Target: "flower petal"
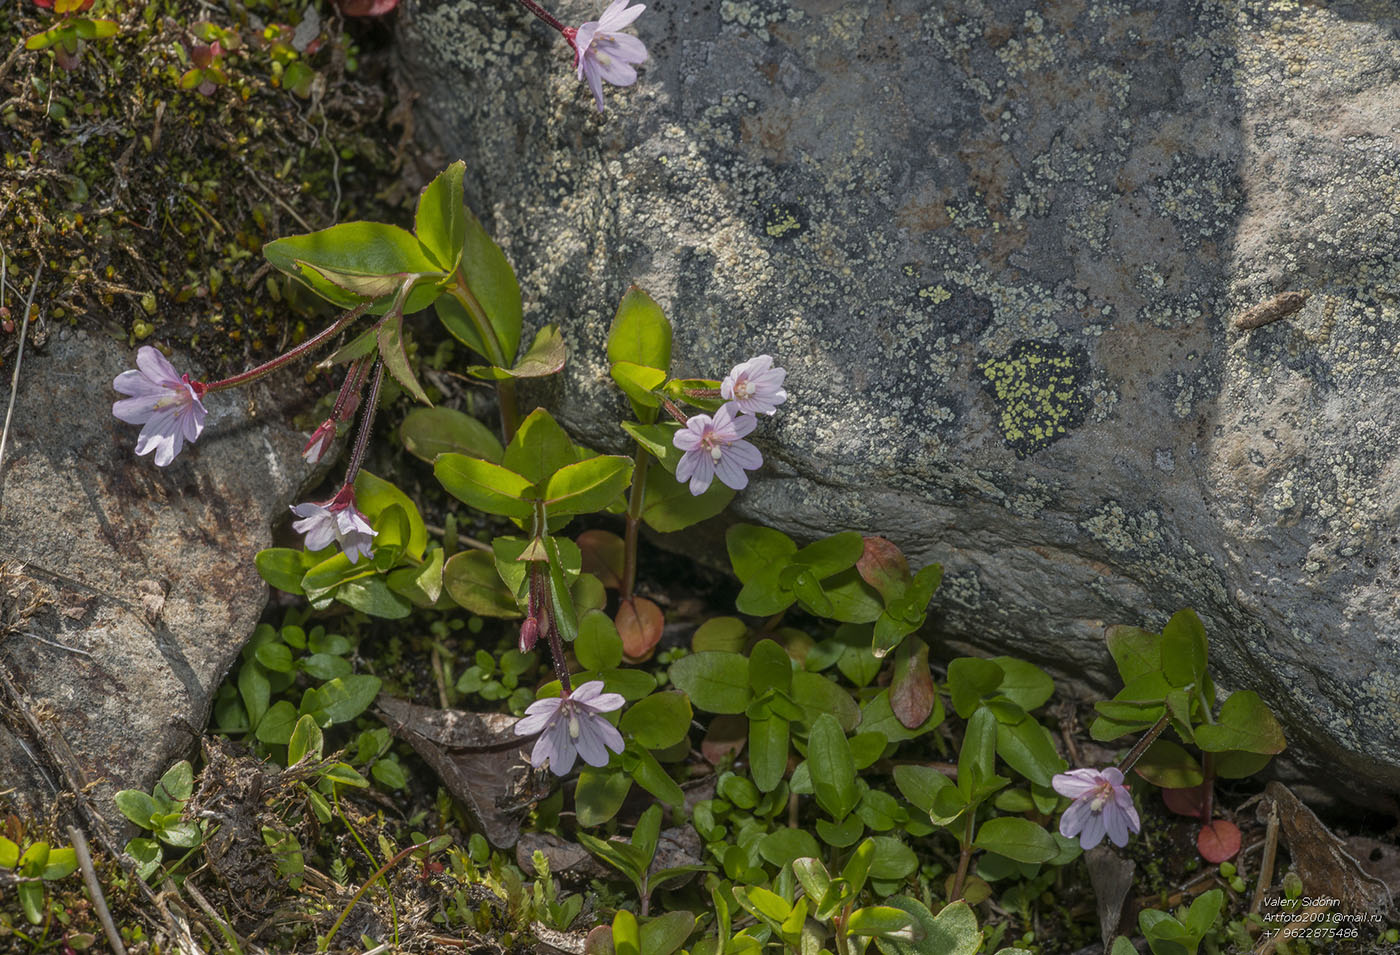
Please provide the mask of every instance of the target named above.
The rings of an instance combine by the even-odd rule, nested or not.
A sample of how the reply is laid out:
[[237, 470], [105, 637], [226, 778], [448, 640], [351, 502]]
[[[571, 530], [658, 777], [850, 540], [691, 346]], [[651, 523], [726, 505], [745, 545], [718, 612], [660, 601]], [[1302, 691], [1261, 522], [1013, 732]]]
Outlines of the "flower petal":
[[1077, 798], [1095, 789], [1099, 785], [1098, 770], [1084, 768], [1072, 770], [1066, 773], [1056, 774], [1052, 777], [1052, 786], [1058, 794], [1071, 798]]
[[119, 400], [113, 403], [112, 410], [115, 417], [128, 424], [144, 424], [155, 414], [157, 406], [165, 394], [163, 390], [153, 394], [145, 394]]
[[[694, 470], [690, 478], [690, 490], [693, 495], [698, 496], [704, 493], [710, 485], [714, 477], [715, 471], [714, 462], [710, 455], [699, 452], [693, 452], [695, 456]], [[678, 480], [679, 478], [679, 465], [678, 467]]]
[[747, 470], [755, 470], [763, 466], [762, 455], [758, 448], [745, 440], [737, 440], [724, 449], [724, 458], [732, 460], [741, 467]]
[[512, 729], [516, 736], [527, 736], [540, 732], [547, 726], [554, 715], [556, 707], [531, 713], [527, 709], [527, 714], [518, 720]]
[[150, 381], [169, 387], [182, 384], [180, 375], [160, 351], [152, 346], [144, 346], [138, 350], [136, 362], [138, 368]]
[[734, 458], [726, 453], [715, 464], [714, 469], [721, 482], [732, 489], [741, 490], [747, 486], [748, 482], [747, 474]]

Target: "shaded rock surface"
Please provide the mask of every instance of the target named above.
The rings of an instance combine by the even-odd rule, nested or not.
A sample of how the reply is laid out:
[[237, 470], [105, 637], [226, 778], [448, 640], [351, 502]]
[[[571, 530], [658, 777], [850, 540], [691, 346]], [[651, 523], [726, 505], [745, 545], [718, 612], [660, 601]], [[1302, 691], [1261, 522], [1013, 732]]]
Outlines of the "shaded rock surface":
[[[253, 566], [253, 554], [271, 543], [271, 528], [310, 473], [299, 455], [305, 436], [251, 412], [277, 406], [264, 387], [206, 396], [207, 418], [203, 436], [164, 470], [133, 453], [138, 428], [113, 419], [111, 380], [134, 363], [135, 352], [100, 336], [65, 333], [67, 340], [52, 336], [46, 352], [25, 354], [11, 431], [0, 473], [0, 608], [0, 662], [44, 733], [36, 740], [6, 699], [0, 724], [0, 781], [21, 804], [45, 805], [66, 782], [51, 761], [70, 752], [79, 783], [94, 783], [93, 804], [112, 821], [125, 826], [110, 797], [120, 788], [149, 788], [168, 764], [190, 755], [207, 722], [213, 692], [228, 671], [266, 603], [267, 590]], [[7, 363], [0, 403], [8, 403], [11, 364]], [[196, 371], [175, 354], [177, 369]]]
[[[717, 376], [750, 354], [772, 352], [789, 370], [790, 403], [758, 432], [769, 464], [737, 502], [738, 513], [805, 537], [853, 527], [893, 538], [919, 561], [943, 561], [942, 628], [955, 640], [1030, 656], [1111, 688], [1104, 624], [1158, 623], [1188, 604], [1206, 618], [1224, 684], [1259, 689], [1287, 722], [1291, 740], [1345, 785], [1400, 786], [1400, 612], [1397, 608], [1397, 350], [1400, 346], [1395, 230], [1400, 193], [1400, 140], [1393, 107], [1400, 82], [1400, 21], [1392, 4], [1158, 0], [791, 0], [682, 0], [653, 7], [635, 25], [653, 55], [636, 88], [611, 90], [605, 119], [572, 74], [564, 42], [506, 2], [410, 0], [400, 8], [401, 54], [419, 94], [420, 131], [469, 164], [468, 197], [517, 265], [533, 322], [562, 321], [574, 352], [556, 405], [571, 428], [602, 447], [621, 448], [620, 401], [607, 379], [601, 344], [615, 304], [632, 281], [656, 295], [676, 325], [677, 373]], [[1300, 311], [1247, 333], [1233, 320], [1285, 290], [1310, 293]], [[566, 23], [595, 18], [602, 4], [557, 3]]]

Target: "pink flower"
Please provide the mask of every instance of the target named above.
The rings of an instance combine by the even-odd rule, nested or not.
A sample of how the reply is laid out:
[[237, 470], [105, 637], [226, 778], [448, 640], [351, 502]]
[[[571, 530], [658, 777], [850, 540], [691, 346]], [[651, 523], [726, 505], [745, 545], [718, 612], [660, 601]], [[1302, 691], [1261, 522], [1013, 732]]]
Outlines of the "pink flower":
[[1115, 846], [1126, 846], [1130, 833], [1140, 832], [1140, 821], [1130, 793], [1123, 784], [1123, 774], [1118, 768], [1111, 767], [1101, 770], [1087, 768], [1054, 775], [1052, 785], [1056, 792], [1074, 800], [1063, 814], [1060, 823], [1060, 833], [1068, 839], [1078, 835], [1082, 849], [1089, 850], [1098, 845], [1106, 833]]
[[756, 447], [742, 439], [754, 429], [757, 420], [751, 415], [734, 416], [728, 404], [718, 410], [713, 417], [703, 414], [692, 415], [673, 438], [673, 446], [685, 452], [676, 469], [675, 475], [678, 481], [689, 481], [691, 493], [698, 496], [708, 488], [716, 474], [722, 483], [735, 490], [743, 489], [749, 483], [745, 470], [755, 470], [763, 465], [762, 455]]
[[293, 530], [304, 535], [306, 548], [312, 552], [324, 549], [337, 542], [352, 563], [356, 563], [359, 557], [372, 558], [372, 541], [377, 532], [372, 529], [364, 515], [356, 508], [353, 487], [347, 483], [331, 500], [321, 503], [305, 503], [292, 506], [291, 511], [302, 520], [293, 521]]
[[602, 767], [609, 762], [609, 750], [620, 754], [625, 747], [621, 734], [602, 714], [621, 708], [626, 700], [619, 694], [603, 692], [603, 681], [590, 681], [559, 697], [538, 700], [531, 704], [513, 729], [517, 736], [541, 733], [531, 753], [531, 764], [537, 768], [548, 762], [552, 772], [562, 777], [570, 771], [577, 755], [589, 766]]
[[206, 386], [180, 374], [155, 347], [144, 346], [137, 352], [137, 368], [123, 372], [114, 379], [112, 388], [130, 397], [114, 402], [112, 410], [115, 417], [127, 423], [143, 425], [136, 446], [138, 456], [155, 451], [154, 462], [161, 467], [169, 465], [187, 442], [194, 442], [202, 432], [206, 411], [201, 401]]
[[628, 6], [628, 0], [613, 0], [598, 20], [584, 23], [575, 32], [566, 28], [565, 35], [575, 47], [578, 78], [587, 82], [593, 93], [600, 113], [604, 111], [602, 81], [619, 86], [631, 86], [638, 77], [633, 65], [644, 62], [648, 55], [644, 44], [637, 37], [617, 32], [629, 25], [646, 9], [645, 5]]
[[750, 414], [763, 413], [771, 415], [775, 413], [777, 405], [784, 403], [788, 395], [783, 387], [786, 371], [781, 368], [774, 368], [772, 356], [760, 355], [734, 367], [721, 384], [721, 396], [737, 405], [739, 411]]

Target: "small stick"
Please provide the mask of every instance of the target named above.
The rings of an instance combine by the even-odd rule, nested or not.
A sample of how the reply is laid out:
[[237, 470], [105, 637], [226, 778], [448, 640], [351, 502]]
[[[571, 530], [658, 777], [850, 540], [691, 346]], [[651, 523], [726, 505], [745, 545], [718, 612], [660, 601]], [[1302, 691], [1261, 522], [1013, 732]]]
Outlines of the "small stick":
[[1279, 320], [1300, 310], [1308, 298], [1309, 293], [1305, 291], [1290, 291], [1281, 293], [1248, 309], [1235, 320], [1235, 329], [1243, 331], [1251, 330]]
[[1279, 819], [1278, 805], [1275, 803], [1270, 805], [1263, 853], [1255, 889], [1249, 910], [1250, 914], [1258, 914], [1261, 908], [1262, 897], [1272, 883], [1278, 845]]
[[126, 955], [126, 950], [106, 904], [104, 895], [93, 865], [87, 841], [82, 831], [71, 825], [67, 830], [81, 869], [84, 881], [114, 955]]
[[15, 366], [11, 382], [11, 392], [3, 428], [0, 432], [0, 464], [3, 464], [3, 457], [18, 389], [19, 377], [30, 311], [37, 291], [38, 282], [43, 265], [42, 257], [36, 267], [28, 297], [24, 307]]

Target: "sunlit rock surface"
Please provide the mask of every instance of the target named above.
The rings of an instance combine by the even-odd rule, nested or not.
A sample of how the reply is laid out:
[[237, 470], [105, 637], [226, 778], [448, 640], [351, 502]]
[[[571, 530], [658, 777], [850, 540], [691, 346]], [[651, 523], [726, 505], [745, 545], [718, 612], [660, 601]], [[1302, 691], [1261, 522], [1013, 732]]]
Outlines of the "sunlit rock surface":
[[[399, 26], [403, 57], [418, 94], [419, 136], [468, 161], [468, 197], [517, 265], [532, 323], [563, 322], [574, 353], [555, 404], [570, 427], [598, 445], [623, 446], [601, 344], [614, 306], [632, 281], [651, 291], [676, 324], [677, 372], [718, 376], [739, 360], [766, 351], [788, 368], [789, 403], [759, 434], [769, 465], [737, 503], [738, 513], [804, 536], [851, 528], [890, 536], [920, 561], [941, 560], [949, 572], [936, 603], [950, 639], [1049, 660], [1058, 672], [1108, 683], [1105, 623], [1156, 624], [1188, 604], [1207, 620], [1223, 684], [1259, 689], [1287, 722], [1291, 740], [1329, 764], [1329, 779], [1400, 786], [1400, 626], [1396, 603], [1400, 314], [1395, 247], [1400, 168], [1394, 105], [1400, 92], [1400, 21], [1392, 4], [1231, 2], [702, 0], [656, 4], [635, 25], [653, 55], [636, 88], [610, 89], [605, 118], [573, 76], [565, 43], [506, 2], [406, 0]], [[1233, 327], [1238, 315], [1286, 290], [1310, 293], [1300, 311], [1247, 333]], [[597, 17], [601, 4], [558, 4], [566, 23]]]

